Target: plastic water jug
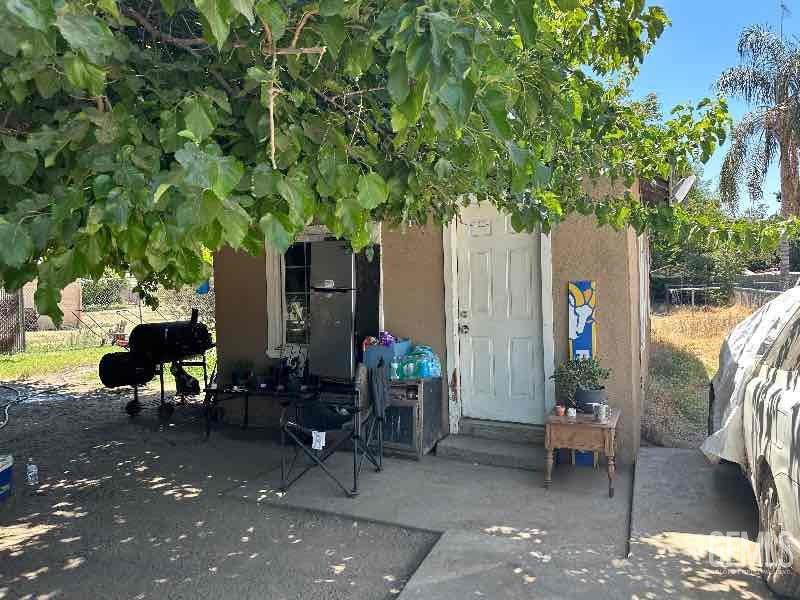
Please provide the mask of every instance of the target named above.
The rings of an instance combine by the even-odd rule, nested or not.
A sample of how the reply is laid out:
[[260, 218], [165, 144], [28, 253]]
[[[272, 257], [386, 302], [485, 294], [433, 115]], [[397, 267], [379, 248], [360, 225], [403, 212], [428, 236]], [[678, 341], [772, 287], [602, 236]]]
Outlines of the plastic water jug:
[[33, 486], [38, 485], [39, 481], [38, 468], [32, 461], [29, 457], [28, 461], [26, 473], [27, 477], [27, 481], [28, 485]]

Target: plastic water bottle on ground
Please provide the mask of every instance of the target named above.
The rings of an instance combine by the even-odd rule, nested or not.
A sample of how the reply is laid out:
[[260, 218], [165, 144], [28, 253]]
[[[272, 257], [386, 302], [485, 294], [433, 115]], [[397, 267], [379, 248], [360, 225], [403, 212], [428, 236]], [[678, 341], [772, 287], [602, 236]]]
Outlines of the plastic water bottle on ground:
[[27, 481], [28, 485], [33, 486], [38, 485], [39, 482], [38, 467], [33, 463], [31, 458], [28, 459], [26, 474], [27, 476]]

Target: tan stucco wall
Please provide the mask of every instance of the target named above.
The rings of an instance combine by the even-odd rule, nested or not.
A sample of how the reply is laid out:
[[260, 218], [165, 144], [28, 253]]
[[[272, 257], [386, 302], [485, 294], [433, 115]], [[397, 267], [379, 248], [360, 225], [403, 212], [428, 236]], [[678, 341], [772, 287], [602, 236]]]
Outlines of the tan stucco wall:
[[239, 360], [253, 361], [255, 370], [265, 369], [267, 362], [266, 352], [267, 344], [267, 312], [265, 256], [252, 256], [226, 247], [214, 255], [214, 273], [216, 304], [216, 336], [220, 381], [229, 381], [232, 366]]
[[619, 455], [623, 463], [632, 461], [639, 446], [641, 407], [641, 379], [640, 349], [638, 243], [635, 233], [630, 229], [618, 232], [609, 227], [598, 227], [595, 218], [572, 215], [554, 229], [552, 235], [554, 327], [556, 365], [567, 358], [568, 346], [567, 284], [571, 280], [592, 279], [597, 281], [598, 304], [596, 310], [598, 333], [598, 359], [613, 372], [607, 385], [610, 405], [622, 408], [622, 431]]
[[409, 229], [404, 232], [384, 229], [382, 238], [384, 323], [387, 330], [398, 336], [411, 338], [415, 343], [430, 345], [445, 362], [445, 337], [444, 290], [442, 228], [434, 226]]
[[[444, 262], [442, 228], [432, 225], [423, 227], [409, 228], [404, 231], [384, 227], [382, 233], [384, 327], [396, 336], [411, 338], [414, 343], [430, 345], [440, 358], [444, 374], [447, 362], [445, 332]], [[443, 402], [443, 424], [448, 424], [447, 402]], [[446, 377], [443, 377], [443, 398], [447, 398]]]

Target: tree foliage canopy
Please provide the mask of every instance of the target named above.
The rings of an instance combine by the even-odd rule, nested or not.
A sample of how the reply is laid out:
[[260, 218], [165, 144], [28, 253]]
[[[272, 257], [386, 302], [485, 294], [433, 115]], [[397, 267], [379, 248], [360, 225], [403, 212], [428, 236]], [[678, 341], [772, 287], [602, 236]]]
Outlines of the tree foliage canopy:
[[[722, 289], [718, 299], [727, 303], [731, 289], [746, 270], [761, 271], [775, 266], [777, 259], [772, 244], [730, 244], [722, 245], [712, 238], [694, 235], [682, 239], [667, 232], [654, 231], [650, 237], [651, 263], [651, 283], [660, 298], [665, 282], [678, 280], [688, 284], [720, 284]], [[734, 229], [752, 222], [757, 222], [765, 225], [776, 222], [775, 216], [767, 216], [765, 206], [761, 205], [737, 217], [733, 215], [729, 207], [721, 201], [711, 182], [702, 178], [702, 171], [698, 171], [698, 180], [681, 206], [695, 223], [724, 224]]]
[[546, 229], [572, 211], [596, 215], [600, 223], [681, 229], [692, 226], [679, 209], [643, 207], [627, 195], [590, 200], [585, 192], [591, 181], [602, 178], [631, 183], [634, 177], [653, 177], [707, 158], [723, 139], [728, 117], [724, 102], [706, 100], [695, 106], [679, 107], [665, 124], [652, 123], [626, 100], [626, 81], [669, 22], [662, 9], [635, 0], [181, 0], [0, 0], [0, 187], [0, 285], [13, 289], [38, 276], [38, 310], [57, 317], [59, 290], [78, 276], [99, 277], [107, 267], [133, 273], [145, 293], [156, 282], [172, 286], [200, 281], [209, 274], [203, 255], [226, 244], [255, 253], [267, 242], [284, 249], [310, 223], [322, 224], [360, 249], [370, 243], [373, 222], [413, 224], [452, 219], [467, 195], [489, 200], [508, 212], [517, 230]]

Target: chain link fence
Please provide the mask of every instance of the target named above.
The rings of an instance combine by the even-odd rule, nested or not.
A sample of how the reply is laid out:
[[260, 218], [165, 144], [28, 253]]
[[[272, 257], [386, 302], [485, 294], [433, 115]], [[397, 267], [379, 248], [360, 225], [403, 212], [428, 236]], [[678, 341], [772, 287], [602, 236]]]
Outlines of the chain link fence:
[[0, 289], [0, 354], [11, 354], [25, 351], [25, 333], [22, 291], [10, 292]]
[[161, 288], [155, 293], [159, 305], [155, 308], [148, 307], [138, 294], [133, 291], [136, 283], [132, 278], [119, 278], [105, 277], [96, 281], [82, 280], [82, 308], [78, 317], [79, 327], [93, 332], [96, 337], [113, 340], [125, 337], [136, 324], [145, 323], [188, 320], [193, 309], [198, 310], [200, 320], [214, 330], [215, 321], [215, 297], [213, 287], [210, 283], [198, 289], [187, 287], [176, 290]]
[[797, 285], [800, 278], [800, 272], [793, 271], [789, 273], [787, 277], [783, 277], [779, 272], [772, 271], [757, 273], [751, 273], [739, 276], [736, 280], [735, 287], [776, 292], [781, 292]]
[[734, 303], [754, 309], [758, 308], [776, 297], [786, 290], [799, 284], [800, 272], [790, 272], [788, 277], [784, 277], [778, 272], [771, 271], [759, 273], [752, 273], [740, 276], [733, 287]]
[[651, 299], [654, 305], [662, 307], [667, 311], [673, 306], [696, 307], [723, 305], [731, 303], [741, 305], [751, 309], [756, 309], [776, 297], [789, 288], [800, 285], [800, 272], [792, 271], [786, 278], [777, 271], [767, 271], [743, 274], [727, 281], [716, 281], [705, 279], [674, 276], [665, 276], [655, 271], [651, 273]]
[[[38, 314], [33, 306], [26, 306], [21, 314], [30, 348], [34, 350], [55, 350], [106, 345], [124, 345], [132, 328], [141, 323], [189, 320], [193, 308], [198, 310], [200, 320], [211, 329], [215, 330], [215, 296], [212, 282], [198, 289], [187, 287], [177, 290], [157, 289], [158, 306], [154, 309], [146, 305], [138, 294], [133, 291], [137, 281], [126, 277], [104, 277], [98, 280], [78, 280], [80, 302], [62, 303], [61, 307], [64, 314], [64, 322], [60, 328], [56, 328], [49, 319]], [[0, 313], [0, 331], [6, 318]]]

